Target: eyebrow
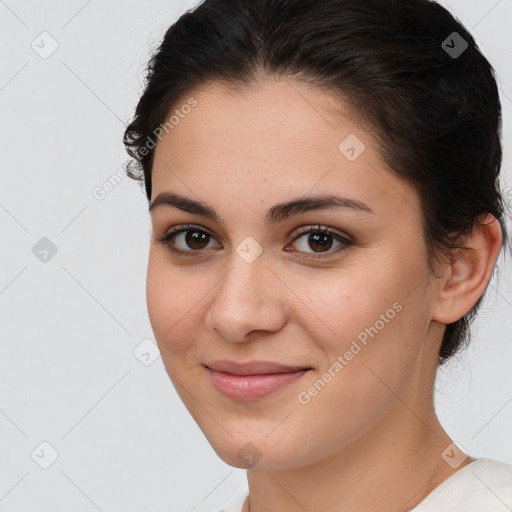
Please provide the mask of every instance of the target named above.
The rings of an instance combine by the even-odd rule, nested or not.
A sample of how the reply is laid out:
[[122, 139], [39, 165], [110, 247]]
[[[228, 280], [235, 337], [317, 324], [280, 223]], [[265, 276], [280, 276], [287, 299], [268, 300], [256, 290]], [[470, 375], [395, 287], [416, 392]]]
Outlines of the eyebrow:
[[[366, 204], [358, 200], [329, 194], [323, 194], [325, 195], [300, 197], [272, 206], [267, 212], [265, 218], [266, 225], [271, 226], [281, 222], [294, 215], [313, 210], [342, 208], [375, 214], [375, 212]], [[168, 192], [162, 192], [152, 201], [149, 207], [149, 212], [166, 207], [174, 207], [186, 212], [199, 215], [220, 223], [220, 218], [213, 208], [206, 203]]]

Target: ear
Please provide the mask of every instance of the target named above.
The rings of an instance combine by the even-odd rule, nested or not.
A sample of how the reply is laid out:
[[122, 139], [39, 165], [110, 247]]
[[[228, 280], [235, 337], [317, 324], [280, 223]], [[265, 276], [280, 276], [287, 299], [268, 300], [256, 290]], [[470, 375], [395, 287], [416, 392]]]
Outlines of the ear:
[[437, 281], [438, 285], [437, 299], [433, 313], [433, 320], [446, 324], [453, 323], [469, 312], [484, 292], [489, 282], [502, 245], [502, 234], [500, 224], [493, 215], [489, 214], [472, 230], [463, 247], [454, 251], [450, 262], [445, 264], [442, 268], [442, 277]]

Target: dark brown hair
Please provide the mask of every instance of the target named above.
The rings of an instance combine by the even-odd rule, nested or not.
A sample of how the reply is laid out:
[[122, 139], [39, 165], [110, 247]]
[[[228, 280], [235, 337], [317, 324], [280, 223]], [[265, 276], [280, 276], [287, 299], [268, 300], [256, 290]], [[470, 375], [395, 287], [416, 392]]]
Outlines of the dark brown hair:
[[[414, 186], [420, 196], [430, 267], [434, 273], [437, 258], [464, 244], [463, 240], [488, 212], [500, 221], [505, 246], [507, 241], [499, 176], [502, 159], [501, 136], [501, 108], [494, 70], [464, 26], [443, 7], [431, 0], [204, 0], [192, 10], [186, 12], [168, 29], [161, 44], [148, 63], [144, 92], [137, 105], [134, 118], [125, 131], [123, 142], [132, 160], [125, 165], [128, 175], [144, 184], [147, 197], [151, 199], [151, 173], [155, 142], [176, 101], [193, 90], [212, 82], [226, 83], [239, 88], [249, 87], [266, 76], [296, 78], [323, 88], [343, 98], [376, 138], [381, 155], [394, 172]], [[443, 363], [469, 342], [469, 325], [483, 299], [483, 294], [469, 313], [446, 328], [439, 355], [439, 365]]]

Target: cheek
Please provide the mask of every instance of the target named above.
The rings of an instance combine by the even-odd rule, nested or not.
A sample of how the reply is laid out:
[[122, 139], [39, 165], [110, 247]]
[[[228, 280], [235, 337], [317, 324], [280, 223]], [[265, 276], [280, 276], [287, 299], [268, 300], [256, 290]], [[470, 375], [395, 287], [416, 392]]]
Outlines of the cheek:
[[[328, 417], [329, 421], [315, 424], [316, 435], [327, 442], [320, 447], [326, 449], [325, 456], [333, 449], [356, 439], [375, 424], [393, 407], [397, 406], [397, 400], [392, 390], [405, 397], [410, 388], [408, 384], [421, 356], [422, 337], [418, 335], [417, 323], [422, 321], [421, 310], [412, 303], [406, 276], [403, 272], [394, 276], [384, 274], [345, 276], [336, 281], [325, 281], [323, 289], [325, 293], [310, 295], [312, 308], [322, 321], [304, 318], [302, 326], [323, 354], [318, 370], [298, 391], [297, 401], [301, 420], [306, 424], [311, 418]], [[294, 432], [292, 428], [288, 435], [296, 435], [298, 445], [311, 447], [310, 457], [318, 456], [318, 446], [311, 445], [305, 432]]]
[[389, 279], [377, 273], [373, 274], [366, 268], [361, 271], [355, 271], [339, 272], [337, 276], [328, 277], [316, 281], [314, 288], [309, 280], [305, 282], [303, 293], [309, 295], [306, 303], [310, 308], [311, 312], [304, 324], [304, 329], [310, 323], [309, 331], [313, 325], [317, 336], [313, 336], [313, 340], [323, 333], [322, 337], [333, 340], [329, 347], [336, 350], [347, 349], [351, 339], [359, 337], [363, 342], [365, 330], [376, 324], [379, 331], [396, 316], [396, 310], [392, 304], [402, 299], [401, 288], [399, 278]]
[[426, 303], [425, 289], [421, 286], [414, 288], [424, 277], [417, 265], [409, 265], [390, 255], [388, 259], [380, 257], [378, 262], [367, 262], [355, 271], [342, 272], [330, 279], [321, 279], [308, 295], [308, 305], [313, 313], [301, 317], [302, 328], [310, 334], [311, 339], [322, 346], [323, 351], [327, 357], [325, 364], [329, 368], [341, 355], [344, 359], [344, 364], [382, 367], [391, 370], [397, 366], [398, 361], [406, 362], [415, 357], [421, 347], [424, 332], [428, 324], [428, 315], [424, 307]]
[[202, 311], [201, 296], [205, 301], [208, 288], [207, 279], [203, 280], [198, 276], [191, 276], [190, 271], [183, 271], [178, 266], [172, 265], [166, 260], [165, 256], [153, 251], [149, 257], [146, 284], [146, 294], [148, 313], [155, 338], [164, 359], [166, 353], [180, 354], [186, 351], [197, 338], [196, 334], [199, 328]]

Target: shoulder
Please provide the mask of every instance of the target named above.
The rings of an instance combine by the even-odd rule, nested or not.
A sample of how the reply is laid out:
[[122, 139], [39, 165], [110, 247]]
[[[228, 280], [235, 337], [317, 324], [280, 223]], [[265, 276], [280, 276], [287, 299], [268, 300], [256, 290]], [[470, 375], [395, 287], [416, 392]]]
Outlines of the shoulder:
[[248, 490], [245, 490], [244, 492], [240, 494], [224, 508], [217, 512], [240, 512], [242, 511], [242, 507], [246, 497], [248, 496]]
[[416, 507], [410, 512], [423, 512], [438, 511], [453, 512], [463, 510], [467, 512], [479, 512], [483, 510], [490, 512], [505, 510], [512, 508], [512, 465], [504, 462], [486, 458], [478, 458], [455, 473], [436, 488]]

